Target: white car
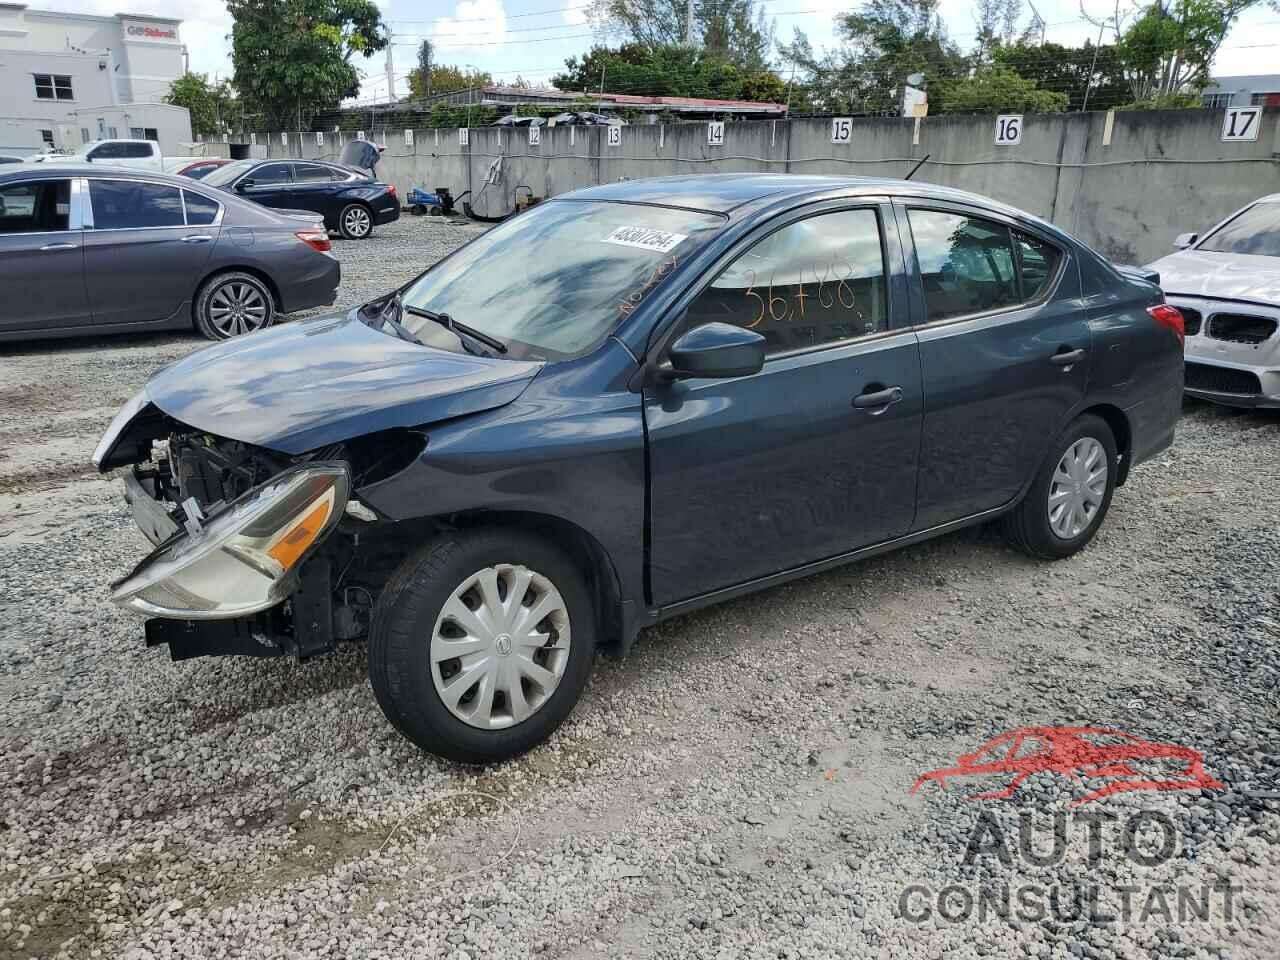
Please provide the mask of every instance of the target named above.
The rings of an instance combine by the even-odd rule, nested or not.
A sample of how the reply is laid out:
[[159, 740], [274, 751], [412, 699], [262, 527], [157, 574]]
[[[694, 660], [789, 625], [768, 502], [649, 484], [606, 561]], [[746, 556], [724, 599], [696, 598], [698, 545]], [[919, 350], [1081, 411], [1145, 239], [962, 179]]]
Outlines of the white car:
[[1255, 200], [1203, 234], [1182, 234], [1174, 240], [1175, 252], [1148, 265], [1157, 272], [1168, 302], [1182, 311], [1185, 323], [1185, 388], [1188, 395], [1233, 406], [1280, 408], [1280, 233], [1280, 193]]
[[77, 151], [70, 153], [47, 153], [28, 158], [27, 163], [68, 164], [101, 163], [119, 167], [126, 167], [163, 172], [164, 166], [160, 145], [156, 141], [136, 139], [108, 139], [91, 141]]

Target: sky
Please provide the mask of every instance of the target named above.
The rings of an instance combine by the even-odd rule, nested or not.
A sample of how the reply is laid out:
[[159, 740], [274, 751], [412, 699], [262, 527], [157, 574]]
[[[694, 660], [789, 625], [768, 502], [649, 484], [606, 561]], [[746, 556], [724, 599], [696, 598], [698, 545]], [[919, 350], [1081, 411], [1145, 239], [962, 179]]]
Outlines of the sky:
[[[397, 95], [408, 94], [407, 74], [416, 62], [416, 49], [423, 38], [435, 42], [438, 61], [489, 71], [499, 83], [522, 78], [541, 85], [562, 68], [566, 58], [586, 51], [595, 39], [610, 40], [594, 31], [586, 16], [588, 0], [444, 0], [425, 3], [412, 0], [376, 0], [393, 32], [392, 52]], [[192, 71], [230, 78], [230, 16], [217, 0], [29, 0], [34, 8], [109, 15], [124, 11], [182, 18], [180, 34], [188, 49]], [[1280, 73], [1280, 14], [1262, 2], [1238, 20], [1215, 61], [1214, 76]], [[858, 7], [858, 0], [764, 0], [766, 15], [774, 21], [778, 39], [790, 39], [795, 28], [805, 30], [816, 50], [836, 45], [832, 22], [836, 13]], [[1076, 46], [1088, 38], [1097, 39], [1097, 27], [1084, 20], [1078, 0], [1031, 0], [1047, 25], [1046, 40]], [[971, 0], [941, 0], [940, 8], [950, 37], [966, 50], [971, 48], [976, 30]], [[360, 100], [385, 102], [388, 98], [385, 52], [357, 62], [364, 75]], [[1114, 4], [1103, 0], [1084, 0], [1084, 10], [1100, 18], [1114, 14]], [[1022, 26], [1031, 19], [1030, 5], [1024, 0]]]

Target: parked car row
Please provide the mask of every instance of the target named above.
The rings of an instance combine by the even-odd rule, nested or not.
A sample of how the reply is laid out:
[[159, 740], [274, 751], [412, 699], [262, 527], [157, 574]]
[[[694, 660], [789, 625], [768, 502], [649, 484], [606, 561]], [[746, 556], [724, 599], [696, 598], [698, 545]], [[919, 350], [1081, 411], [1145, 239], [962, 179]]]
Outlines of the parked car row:
[[1122, 271], [1045, 221], [970, 194], [915, 182], [788, 175], [734, 174], [623, 182], [572, 192], [504, 221], [401, 287], [360, 306], [214, 346], [165, 368], [119, 412], [93, 455], [100, 471], [125, 468], [126, 497], [155, 551], [112, 587], [116, 603], [146, 617], [147, 645], [167, 644], [173, 659], [219, 654], [312, 657], [366, 639], [371, 687], [390, 724], [425, 750], [468, 763], [504, 760], [541, 743], [575, 707], [599, 648], [624, 652], [644, 625], [969, 525], [998, 519], [1015, 545], [1041, 559], [1067, 558], [1091, 541], [1130, 471], [1171, 445], [1183, 395], [1183, 319], [1141, 271]]

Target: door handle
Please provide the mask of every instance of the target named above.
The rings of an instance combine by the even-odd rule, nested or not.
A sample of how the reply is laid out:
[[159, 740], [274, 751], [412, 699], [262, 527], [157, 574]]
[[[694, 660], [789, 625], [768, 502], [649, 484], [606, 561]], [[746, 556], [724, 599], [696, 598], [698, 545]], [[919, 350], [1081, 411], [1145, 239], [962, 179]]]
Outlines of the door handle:
[[193, 244], [210, 242], [213, 238], [209, 235], [193, 235], [182, 238], [183, 243]]
[[863, 393], [853, 397], [852, 406], [859, 409], [871, 409], [873, 414], [882, 413], [888, 406], [903, 400], [903, 390], [899, 385], [874, 391]]
[[57, 242], [44, 245], [39, 249], [42, 251], [56, 251], [77, 249], [78, 245], [72, 242]]
[[1086, 351], [1082, 348], [1074, 349], [1061, 349], [1049, 358], [1050, 363], [1061, 366], [1069, 366], [1081, 360], [1085, 355]]

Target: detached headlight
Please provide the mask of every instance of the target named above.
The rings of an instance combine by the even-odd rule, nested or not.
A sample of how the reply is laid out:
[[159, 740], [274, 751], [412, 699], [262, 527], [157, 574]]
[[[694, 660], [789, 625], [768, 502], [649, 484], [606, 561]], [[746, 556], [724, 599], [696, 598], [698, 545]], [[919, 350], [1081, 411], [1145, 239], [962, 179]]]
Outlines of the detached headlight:
[[349, 474], [344, 464], [322, 463], [293, 468], [241, 496], [195, 532], [182, 532], [164, 543], [126, 577], [113, 585], [113, 601], [142, 614], [175, 619], [222, 619], [247, 615], [273, 606], [291, 593], [296, 580], [291, 574], [309, 551], [324, 539], [341, 517], [349, 492]]

